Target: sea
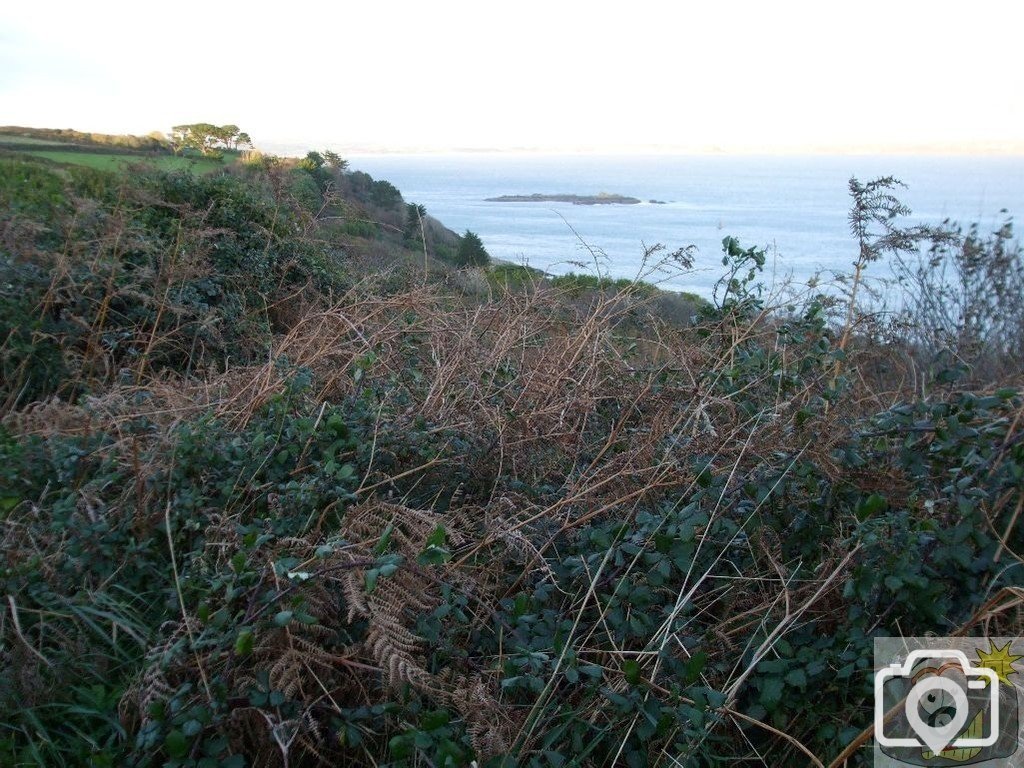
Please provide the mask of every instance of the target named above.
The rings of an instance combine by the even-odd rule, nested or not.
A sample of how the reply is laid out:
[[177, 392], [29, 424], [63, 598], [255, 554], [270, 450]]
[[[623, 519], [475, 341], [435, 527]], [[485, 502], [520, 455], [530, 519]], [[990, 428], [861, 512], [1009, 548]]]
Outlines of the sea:
[[[737, 237], [741, 246], [766, 248], [767, 258], [764, 280], [768, 284], [813, 285], [850, 272], [858, 250], [849, 230], [849, 181], [893, 176], [905, 185], [895, 193], [912, 211], [900, 224], [937, 224], [947, 219], [966, 225], [977, 221], [983, 233], [996, 230], [1013, 214], [1024, 215], [1024, 156], [619, 156], [468, 153], [464, 154], [370, 155], [349, 157], [352, 168], [395, 183], [407, 201], [424, 205], [428, 213], [453, 230], [476, 232], [493, 258], [534, 267], [551, 274], [590, 271], [616, 278], [644, 277], [668, 290], [689, 291], [709, 298], [722, 273], [722, 238]], [[644, 202], [633, 205], [584, 205], [554, 202], [487, 202], [488, 197], [536, 194], [588, 195], [605, 193], [636, 197]], [[692, 245], [692, 269], [648, 272], [657, 257]], [[889, 264], [872, 265], [873, 277], [889, 277]], [[665, 246], [652, 257], [644, 257], [654, 246]]]

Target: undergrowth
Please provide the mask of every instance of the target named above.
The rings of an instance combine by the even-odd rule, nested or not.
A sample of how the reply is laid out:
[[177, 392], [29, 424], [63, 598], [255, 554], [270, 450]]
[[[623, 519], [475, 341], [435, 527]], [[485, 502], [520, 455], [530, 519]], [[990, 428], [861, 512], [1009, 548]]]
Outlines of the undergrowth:
[[[2, 160], [0, 503], [3, 599], [0, 616], [0, 763], [7, 765], [303, 766], [320, 764], [545, 766], [622, 765], [866, 765], [874, 636], [969, 632], [984, 624], [992, 634], [1020, 634], [1024, 404], [1012, 379], [963, 388], [971, 371], [957, 357], [915, 355], [859, 330], [857, 315], [824, 294], [777, 300], [760, 283], [764, 252], [724, 240], [725, 278], [694, 324], [664, 323], [647, 285], [533, 279], [530, 288], [469, 295], [444, 282], [360, 272], [359, 253], [390, 227], [384, 214], [338, 196], [328, 177], [301, 182], [273, 167], [211, 177], [155, 173], [137, 180]], [[579, 286], [595, 291], [590, 302], [576, 302]]]

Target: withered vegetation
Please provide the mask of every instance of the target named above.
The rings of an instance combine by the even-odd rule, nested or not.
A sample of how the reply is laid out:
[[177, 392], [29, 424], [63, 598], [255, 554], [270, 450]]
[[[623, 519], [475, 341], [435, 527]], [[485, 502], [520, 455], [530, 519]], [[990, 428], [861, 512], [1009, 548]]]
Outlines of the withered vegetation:
[[[0, 570], [0, 763], [7, 765], [632, 765], [867, 765], [873, 636], [969, 633], [1020, 634], [1024, 423], [1013, 350], [967, 336], [1014, 332], [998, 305], [930, 332], [912, 295], [895, 315], [864, 306], [861, 269], [849, 293], [765, 289], [759, 280], [765, 253], [725, 238], [725, 274], [714, 299], [683, 322], [666, 320], [650, 287], [598, 281], [585, 295], [540, 277], [505, 285], [445, 265], [459, 240], [436, 223], [403, 230], [406, 205], [351, 173], [262, 161], [218, 177], [145, 173], [130, 177], [60, 169], [6, 157], [0, 185], [0, 533], [4, 555]], [[880, 259], [889, 243], [872, 235], [871, 195], [894, 186], [885, 179], [853, 188], [854, 226], [863, 252]], [[947, 257], [958, 241], [949, 233], [913, 231], [906, 236], [939, 242]], [[1021, 252], [1002, 229], [997, 258], [1019, 264]], [[973, 238], [970, 264], [985, 261], [984, 241]]]

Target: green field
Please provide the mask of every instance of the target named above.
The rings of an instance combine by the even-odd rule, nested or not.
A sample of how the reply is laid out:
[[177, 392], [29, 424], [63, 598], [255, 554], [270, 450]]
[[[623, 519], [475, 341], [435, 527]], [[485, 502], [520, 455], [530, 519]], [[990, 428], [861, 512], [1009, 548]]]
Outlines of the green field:
[[163, 170], [191, 170], [197, 173], [205, 173], [223, 168], [225, 164], [223, 160], [203, 158], [192, 158], [168, 155], [140, 155], [78, 152], [74, 151], [47, 150], [29, 152], [25, 154], [61, 163], [80, 165], [100, 170], [109, 171], [121, 170], [132, 164], [143, 164]]

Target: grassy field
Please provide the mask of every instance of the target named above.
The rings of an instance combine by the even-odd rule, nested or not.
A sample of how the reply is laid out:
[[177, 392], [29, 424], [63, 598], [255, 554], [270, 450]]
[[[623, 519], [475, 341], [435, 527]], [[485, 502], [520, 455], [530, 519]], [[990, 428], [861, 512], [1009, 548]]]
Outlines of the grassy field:
[[97, 152], [93, 153], [55, 150], [44, 150], [25, 153], [29, 155], [61, 163], [80, 165], [100, 170], [109, 171], [120, 170], [130, 165], [140, 163], [162, 170], [172, 170], [189, 169], [197, 173], [203, 173], [213, 171], [223, 167], [224, 161], [215, 159], [191, 158], [167, 155], [132, 155]]

